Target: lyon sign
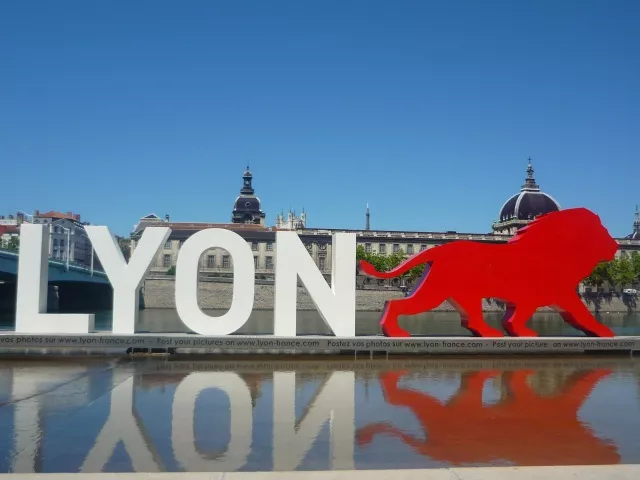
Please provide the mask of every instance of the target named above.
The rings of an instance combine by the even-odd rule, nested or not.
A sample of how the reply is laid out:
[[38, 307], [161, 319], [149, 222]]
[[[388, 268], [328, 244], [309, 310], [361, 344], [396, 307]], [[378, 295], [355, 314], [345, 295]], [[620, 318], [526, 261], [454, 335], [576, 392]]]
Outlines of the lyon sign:
[[[450, 301], [461, 315], [464, 326], [477, 336], [493, 337], [504, 336], [501, 331], [487, 326], [482, 317], [482, 298], [499, 298], [508, 305], [503, 327], [511, 336], [535, 336], [536, 332], [526, 328], [526, 323], [539, 306], [554, 306], [568, 323], [592, 336], [613, 336], [613, 332], [596, 321], [576, 294], [577, 285], [601, 261], [612, 260], [619, 246], [602, 225], [596, 215], [585, 209], [570, 209], [541, 216], [522, 229], [505, 244], [489, 244], [467, 241], [457, 241], [423, 251], [411, 257], [390, 272], [378, 272], [367, 262], [360, 262], [364, 273], [380, 278], [396, 277], [420, 264], [426, 264], [425, 274], [409, 297], [387, 301], [381, 320], [382, 331], [386, 336], [401, 337], [410, 335], [397, 325], [398, 315], [411, 315], [433, 309], [446, 300]], [[230, 335], [246, 324], [253, 307], [255, 271], [252, 252], [245, 239], [232, 231], [214, 228], [198, 232], [186, 240], [179, 252], [176, 266], [175, 297], [177, 311], [183, 323], [196, 333], [208, 336]], [[332, 235], [332, 274], [329, 286], [296, 233], [278, 231], [275, 236], [277, 245], [275, 283], [274, 332], [275, 336], [296, 336], [297, 279], [302, 281], [322, 318], [337, 337], [355, 337], [355, 306], [356, 234], [338, 233]], [[94, 329], [94, 316], [90, 314], [46, 314], [49, 238], [47, 226], [22, 224], [21, 231], [16, 318], [16, 332], [35, 334], [85, 334]], [[125, 261], [117, 242], [105, 226], [87, 226], [86, 231], [113, 288], [113, 334], [131, 334], [135, 331], [140, 286], [159, 250], [172, 233], [169, 227], [150, 227], [146, 228], [129, 262]], [[217, 247], [227, 250], [232, 257], [234, 270], [232, 307], [223, 315], [218, 317], [207, 316], [198, 306], [198, 275], [200, 259], [204, 252]]]

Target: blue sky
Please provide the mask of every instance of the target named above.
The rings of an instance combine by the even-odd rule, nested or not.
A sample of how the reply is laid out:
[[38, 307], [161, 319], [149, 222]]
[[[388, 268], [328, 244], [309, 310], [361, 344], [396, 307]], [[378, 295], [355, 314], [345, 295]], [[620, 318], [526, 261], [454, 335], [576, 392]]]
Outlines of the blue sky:
[[586, 206], [599, 214], [614, 236], [630, 233], [635, 203], [640, 203], [640, 1], [542, 0], [531, 2], [325, 0], [321, 1], [95, 1], [59, 1], [0, 2], [0, 210], [5, 214], [21, 210], [73, 210], [92, 223], [109, 225], [116, 234], [127, 234], [139, 217], [152, 212], [180, 221], [228, 222], [245, 165], [249, 162], [269, 225], [281, 209], [306, 207], [310, 226], [362, 228], [366, 202], [371, 206], [372, 228], [488, 232], [503, 202], [522, 185], [528, 156], [532, 157], [538, 183], [565, 207]]

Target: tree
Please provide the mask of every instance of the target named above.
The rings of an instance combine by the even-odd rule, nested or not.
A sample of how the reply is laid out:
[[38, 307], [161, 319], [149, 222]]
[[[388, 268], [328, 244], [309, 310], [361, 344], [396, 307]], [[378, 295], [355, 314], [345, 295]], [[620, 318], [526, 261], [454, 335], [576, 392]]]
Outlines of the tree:
[[176, 270], [175, 266], [171, 266], [167, 271], [166, 274], [168, 275], [175, 276], [176, 272]]
[[425, 268], [425, 267], [424, 263], [410, 270], [408, 274], [408, 277], [410, 281], [415, 282], [421, 277], [424, 272]]
[[588, 285], [593, 286], [600, 287], [603, 283], [607, 282], [611, 283], [610, 270], [610, 262], [604, 262], [597, 265], [589, 276], [584, 279], [584, 283]]
[[[388, 271], [396, 267], [404, 261], [408, 258], [402, 249], [389, 255], [366, 252], [362, 245], [358, 245], [356, 249], [356, 261], [365, 260], [371, 264], [377, 271]], [[407, 272], [401, 276], [413, 281], [414, 281], [420, 277], [424, 270], [424, 265], [420, 265]]]
[[10, 250], [19, 250], [20, 240], [18, 236], [11, 236], [7, 244], [7, 248]]
[[640, 253], [638, 252], [632, 252], [631, 257], [631, 261], [632, 267], [634, 274], [634, 280], [636, 283], [640, 283]]
[[123, 237], [117, 237], [117, 240], [122, 253], [125, 260], [128, 262], [130, 258], [131, 250], [130, 251], [131, 240]]
[[634, 272], [632, 263], [629, 258], [624, 257], [615, 259], [610, 264], [610, 274], [611, 282], [614, 286], [622, 288], [633, 283], [634, 279]]

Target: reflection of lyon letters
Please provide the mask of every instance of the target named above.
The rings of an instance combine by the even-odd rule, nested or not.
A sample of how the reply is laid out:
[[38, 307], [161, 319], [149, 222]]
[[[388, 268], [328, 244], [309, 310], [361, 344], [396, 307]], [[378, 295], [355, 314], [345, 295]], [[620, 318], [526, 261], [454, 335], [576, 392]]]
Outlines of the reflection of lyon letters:
[[597, 383], [611, 373], [608, 369], [576, 372], [567, 379], [559, 392], [549, 397], [539, 396], [526, 381], [534, 372], [521, 370], [503, 373], [502, 379], [508, 393], [498, 404], [483, 405], [482, 396], [486, 380], [498, 376], [501, 372], [483, 371], [463, 375], [460, 390], [445, 404], [427, 394], [398, 386], [398, 382], [408, 372], [386, 372], [381, 375], [381, 382], [386, 400], [390, 405], [408, 407], [420, 423], [426, 439], [418, 438], [388, 423], [372, 423], [358, 430], [357, 439], [359, 445], [367, 445], [378, 433], [396, 437], [420, 454], [456, 465], [504, 460], [520, 465], [616, 464], [621, 460], [615, 446], [596, 437], [577, 417], [579, 410]]
[[[44, 431], [43, 424], [44, 411], [47, 407], [47, 399], [42, 393], [65, 390], [59, 386], [69, 383], [81, 382], [89, 378], [84, 376], [87, 372], [87, 367], [74, 365], [70, 366], [51, 366], [40, 363], [34, 363], [21, 367], [13, 367], [3, 371], [0, 380], [3, 392], [11, 392], [6, 401], [14, 406], [13, 432], [14, 436], [14, 448], [11, 454], [10, 471], [22, 473], [34, 473], [39, 471], [42, 460], [42, 447]], [[86, 395], [75, 395], [71, 397], [66, 397], [66, 407], [75, 405], [74, 400], [81, 403], [86, 402]], [[80, 390], [84, 392], [88, 388], [85, 384]]]
[[[244, 467], [250, 455], [253, 438], [253, 410], [251, 389], [246, 378], [234, 372], [193, 372], [179, 379], [174, 396], [171, 423], [171, 442], [175, 458], [184, 471], [234, 471]], [[296, 381], [295, 372], [274, 372], [273, 423], [273, 463], [276, 470], [294, 469], [301, 464], [323, 426], [328, 420], [330, 435], [331, 469], [353, 469], [353, 457], [355, 428], [354, 413], [354, 372], [328, 372], [327, 378], [300, 418], [296, 419], [295, 404]], [[118, 386], [112, 390], [110, 414], [81, 468], [81, 472], [102, 472], [112, 456], [118, 443], [122, 442], [135, 472], [156, 472], [164, 470], [162, 459], [154, 449], [153, 439], [148, 436], [134, 406], [134, 377], [125, 378], [117, 375], [114, 381]], [[229, 416], [229, 441], [225, 448], [215, 451], [204, 451], [198, 448], [195, 429], [196, 416]], [[201, 411], [196, 414], [196, 403], [199, 396], [209, 389], [220, 389], [229, 399], [229, 410]], [[166, 375], [167, 382], [175, 383], [175, 376]], [[211, 435], [218, 436], [221, 432], [211, 432]]]
[[[252, 435], [252, 409], [251, 396], [248, 386], [238, 374], [233, 372], [196, 372], [188, 375], [178, 386], [174, 395], [172, 418], [172, 444], [175, 457], [186, 471], [233, 471], [243, 467], [251, 451]], [[207, 389], [220, 389], [228, 396], [230, 407], [230, 439], [226, 451], [206, 453], [197, 451], [194, 426], [196, 419], [195, 407], [198, 396]], [[214, 415], [221, 412], [203, 412], [203, 415]]]
[[301, 420], [297, 421], [295, 411], [295, 372], [274, 372], [274, 421], [273, 440], [274, 470], [293, 470], [298, 467], [313, 444], [323, 425], [329, 420], [331, 462], [330, 469], [354, 469], [354, 463], [355, 406], [354, 387], [354, 371], [333, 372], [322, 385], [318, 394], [304, 412]]
[[111, 391], [110, 412], [108, 418], [99, 434], [93, 447], [87, 456], [80, 470], [82, 472], [101, 472], [112, 456], [118, 443], [122, 442], [124, 447], [130, 458], [134, 472], [157, 472], [162, 470], [160, 457], [153, 449], [153, 445], [144, 433], [141, 420], [138, 416], [133, 404], [134, 394], [134, 377], [129, 375], [123, 382], [120, 376], [120, 372], [116, 372], [114, 382], [117, 386]]

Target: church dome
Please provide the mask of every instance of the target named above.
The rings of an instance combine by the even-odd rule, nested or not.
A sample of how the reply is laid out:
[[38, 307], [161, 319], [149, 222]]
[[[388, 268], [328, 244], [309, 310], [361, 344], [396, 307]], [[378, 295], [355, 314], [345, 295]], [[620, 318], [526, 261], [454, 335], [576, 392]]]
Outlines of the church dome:
[[254, 196], [239, 196], [236, 200], [234, 204], [234, 210], [240, 212], [253, 212], [260, 211], [261, 206], [259, 198]]
[[640, 240], [640, 210], [638, 206], [636, 204], [635, 218], [633, 226], [633, 230], [631, 234], [627, 236], [626, 235], [626, 239], [633, 240]]
[[539, 187], [536, 183], [533, 175], [534, 171], [530, 161], [529, 161], [525, 183], [522, 187], [520, 192], [512, 196], [505, 202], [500, 211], [499, 217], [499, 221], [503, 222], [514, 219], [521, 220], [531, 220], [539, 215], [560, 210], [560, 205], [553, 197], [541, 191]]
[[260, 200], [256, 195], [252, 183], [253, 176], [248, 166], [243, 175], [243, 185], [240, 191], [240, 195], [235, 199], [232, 215], [232, 223], [264, 224], [264, 220], [266, 215], [261, 209], [261, 204]]

